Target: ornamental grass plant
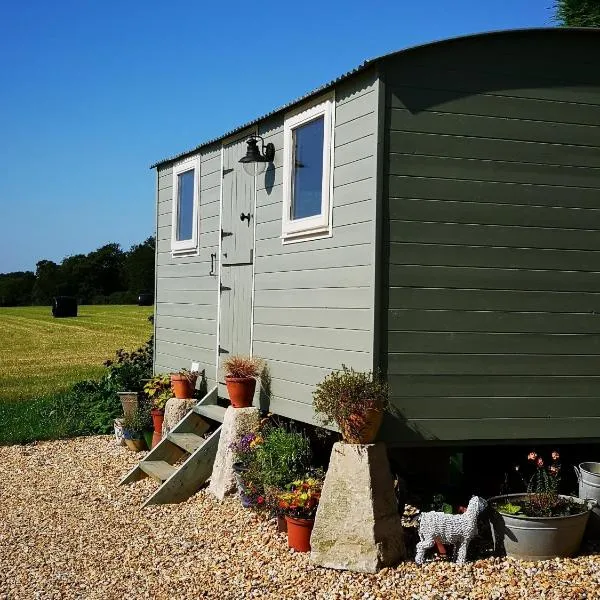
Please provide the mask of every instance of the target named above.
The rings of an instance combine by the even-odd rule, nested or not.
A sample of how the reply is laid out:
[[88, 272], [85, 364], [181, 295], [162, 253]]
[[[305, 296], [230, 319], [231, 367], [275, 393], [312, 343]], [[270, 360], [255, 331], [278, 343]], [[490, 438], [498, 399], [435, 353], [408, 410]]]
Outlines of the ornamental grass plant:
[[264, 367], [264, 361], [256, 357], [252, 357], [240, 355], [232, 355], [223, 362], [223, 367], [227, 376], [234, 378], [254, 378], [259, 377]]

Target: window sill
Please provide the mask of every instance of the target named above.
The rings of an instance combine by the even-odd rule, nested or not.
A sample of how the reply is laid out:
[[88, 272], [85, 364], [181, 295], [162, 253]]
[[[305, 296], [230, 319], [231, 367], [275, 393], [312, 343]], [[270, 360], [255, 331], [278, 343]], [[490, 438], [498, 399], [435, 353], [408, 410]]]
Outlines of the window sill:
[[322, 229], [307, 231], [302, 231], [290, 233], [285, 233], [281, 235], [282, 244], [286, 245], [289, 244], [328, 238], [332, 237], [332, 229], [328, 227]]
[[186, 248], [171, 249], [171, 253], [172, 257], [189, 256], [199, 255], [199, 250], [197, 246]]

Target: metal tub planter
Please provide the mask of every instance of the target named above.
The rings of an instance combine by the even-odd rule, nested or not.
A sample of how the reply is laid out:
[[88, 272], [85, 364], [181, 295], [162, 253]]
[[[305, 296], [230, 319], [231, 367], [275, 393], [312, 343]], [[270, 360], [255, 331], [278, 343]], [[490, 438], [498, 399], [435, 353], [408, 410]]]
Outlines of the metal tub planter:
[[[586, 500], [571, 496], [559, 496], [581, 506], [581, 512], [573, 515], [553, 517], [532, 517], [515, 514], [510, 515], [493, 508], [491, 512], [491, 519], [495, 545], [497, 551], [505, 551], [507, 556], [524, 560], [536, 561], [550, 559], [557, 557], [569, 557], [575, 555], [579, 550], [591, 509], [596, 503], [592, 500]], [[526, 498], [528, 494], [510, 494], [489, 498], [490, 505], [494, 507], [501, 504], [518, 502]]]
[[589, 536], [595, 539], [600, 539], [600, 463], [596, 462], [585, 462], [575, 468], [579, 485], [579, 490], [578, 494], [580, 498], [595, 500], [597, 504], [592, 510], [588, 527], [588, 532]]

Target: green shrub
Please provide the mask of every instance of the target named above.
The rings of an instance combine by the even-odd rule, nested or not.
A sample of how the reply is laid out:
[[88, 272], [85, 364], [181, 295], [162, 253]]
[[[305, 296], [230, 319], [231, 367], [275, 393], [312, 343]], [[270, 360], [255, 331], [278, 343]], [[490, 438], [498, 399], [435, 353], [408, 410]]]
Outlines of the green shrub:
[[307, 437], [302, 433], [281, 427], [273, 427], [264, 432], [264, 442], [257, 446], [255, 455], [256, 465], [261, 481], [265, 488], [274, 487], [281, 488], [293, 481], [304, 476], [311, 466], [312, 455], [310, 443]]
[[110, 433], [113, 429], [113, 420], [121, 415], [122, 407], [114, 387], [105, 376], [99, 380], [86, 380], [75, 384], [68, 391], [30, 400], [0, 402], [0, 445], [27, 443], [39, 440], [58, 439], [78, 436]]
[[108, 370], [108, 378], [117, 391], [141, 391], [143, 386], [143, 381], [152, 377], [153, 371], [153, 336], [145, 345], [132, 352], [127, 352], [122, 349], [116, 350], [116, 355], [114, 360], [107, 360], [104, 364]]

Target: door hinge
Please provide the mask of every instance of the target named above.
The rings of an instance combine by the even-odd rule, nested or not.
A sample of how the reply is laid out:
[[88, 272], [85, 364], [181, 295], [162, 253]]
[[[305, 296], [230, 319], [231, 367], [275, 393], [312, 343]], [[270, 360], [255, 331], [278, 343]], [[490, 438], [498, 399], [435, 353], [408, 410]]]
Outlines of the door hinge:
[[228, 232], [221, 229], [221, 237], [222, 239], [226, 237], [232, 236], [233, 234], [232, 232]]
[[234, 169], [232, 168], [224, 168], [222, 171], [222, 177], [223, 177], [228, 174], [234, 171]]
[[230, 291], [231, 289], [231, 287], [224, 286], [221, 282], [220, 284], [220, 292], [226, 291]]
[[225, 349], [221, 346], [219, 344], [218, 349], [218, 354], [229, 354], [229, 351]]

